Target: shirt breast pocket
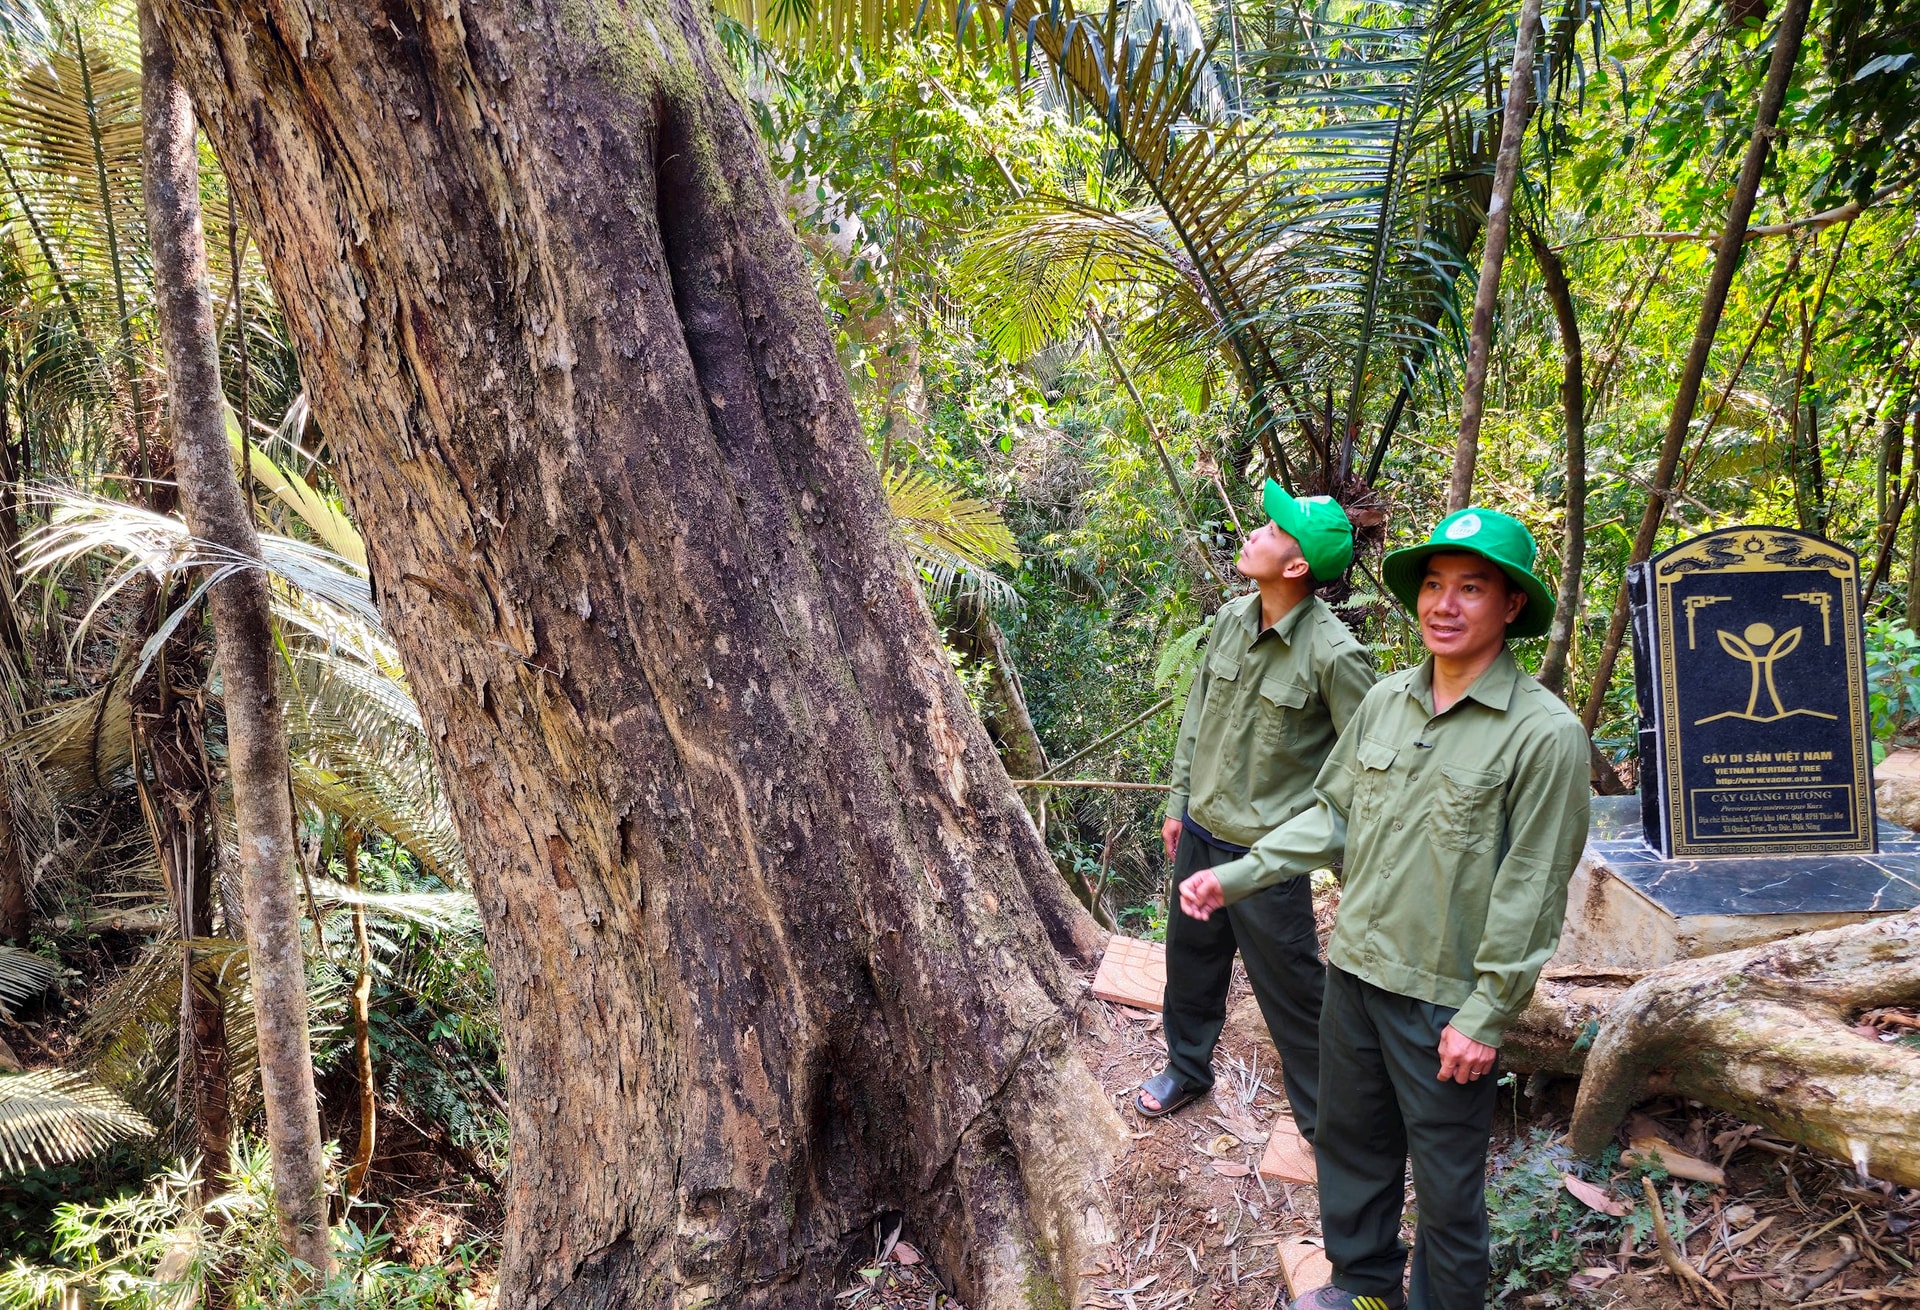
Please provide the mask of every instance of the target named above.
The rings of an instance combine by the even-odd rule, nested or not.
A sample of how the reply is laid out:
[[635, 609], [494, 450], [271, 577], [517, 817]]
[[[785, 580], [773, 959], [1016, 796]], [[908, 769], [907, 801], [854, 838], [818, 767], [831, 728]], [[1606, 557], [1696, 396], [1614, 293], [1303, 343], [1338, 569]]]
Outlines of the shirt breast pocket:
[[1307, 702], [1307, 690], [1297, 683], [1275, 676], [1269, 676], [1261, 683], [1259, 707], [1259, 735], [1262, 746], [1285, 748], [1296, 744], [1299, 736], [1300, 715]]
[[1389, 786], [1390, 772], [1399, 752], [1398, 747], [1372, 738], [1362, 739], [1356, 750], [1356, 760], [1359, 766], [1355, 780], [1355, 798], [1351, 820], [1363, 820], [1370, 818], [1379, 812]]
[[1441, 785], [1432, 814], [1431, 835], [1436, 845], [1455, 852], [1477, 854], [1493, 849], [1498, 840], [1503, 807], [1502, 800], [1505, 779], [1500, 771], [1476, 769], [1461, 765], [1448, 764], [1441, 767]]
[[1230, 718], [1234, 709], [1234, 703], [1239, 693], [1239, 677], [1242, 664], [1238, 654], [1217, 648], [1208, 655], [1208, 670], [1210, 681], [1205, 712], [1209, 717]]

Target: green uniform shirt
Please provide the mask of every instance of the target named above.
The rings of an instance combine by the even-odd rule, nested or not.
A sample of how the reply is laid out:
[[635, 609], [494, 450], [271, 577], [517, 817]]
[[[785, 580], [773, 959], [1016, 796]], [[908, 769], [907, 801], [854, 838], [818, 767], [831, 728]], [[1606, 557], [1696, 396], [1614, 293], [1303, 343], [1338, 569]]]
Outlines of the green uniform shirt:
[[1323, 603], [1310, 594], [1269, 629], [1262, 631], [1258, 592], [1231, 601], [1218, 611], [1205, 660], [1190, 689], [1175, 754], [1167, 816], [1178, 820], [1188, 813], [1209, 833], [1233, 845], [1250, 846], [1270, 830], [1314, 805], [1314, 779], [1376, 678], [1366, 650]]
[[1530, 998], [1540, 970], [1557, 947], [1564, 919], [1567, 883], [1586, 840], [1589, 817], [1589, 743], [1580, 721], [1560, 700], [1522, 672], [1506, 650], [1444, 714], [1433, 712], [1432, 662], [1384, 678], [1367, 697], [1314, 783], [1318, 805], [1258, 840], [1248, 855], [1216, 869], [1227, 902], [1344, 858], [1343, 893], [1328, 958], [1340, 968], [1391, 992], [1458, 1009], [1452, 1025], [1469, 1038], [1494, 1046]]

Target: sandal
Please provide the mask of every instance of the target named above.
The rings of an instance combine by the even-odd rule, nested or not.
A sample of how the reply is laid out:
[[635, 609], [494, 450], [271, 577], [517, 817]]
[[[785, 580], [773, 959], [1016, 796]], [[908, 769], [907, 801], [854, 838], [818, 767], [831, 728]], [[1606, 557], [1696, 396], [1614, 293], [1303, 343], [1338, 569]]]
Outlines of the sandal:
[[1204, 1094], [1205, 1089], [1191, 1089], [1184, 1086], [1170, 1072], [1164, 1071], [1149, 1079], [1141, 1085], [1139, 1092], [1152, 1097], [1161, 1104], [1159, 1109], [1151, 1109], [1145, 1106], [1137, 1094], [1134, 1101], [1136, 1112], [1146, 1118], [1157, 1118], [1173, 1113]]

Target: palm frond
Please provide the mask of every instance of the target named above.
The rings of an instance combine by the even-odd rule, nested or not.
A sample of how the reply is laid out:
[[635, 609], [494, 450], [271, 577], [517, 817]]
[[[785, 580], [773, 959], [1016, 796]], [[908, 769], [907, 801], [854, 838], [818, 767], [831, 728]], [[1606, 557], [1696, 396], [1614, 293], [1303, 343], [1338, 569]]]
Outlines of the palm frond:
[[9, 1017], [18, 1005], [49, 990], [59, 978], [59, 967], [55, 962], [26, 950], [8, 945], [0, 945], [0, 1017]]
[[364, 541], [343, 510], [300, 478], [290, 476], [266, 452], [242, 436], [235, 416], [228, 410], [227, 427], [237, 466], [244, 476], [250, 476], [285, 505], [335, 554], [363, 571], [368, 567]]
[[996, 566], [1017, 566], [1021, 558], [1013, 534], [993, 507], [946, 487], [916, 469], [889, 469], [884, 482], [890, 508], [915, 565], [936, 588], [972, 588], [997, 605], [1017, 605], [1019, 600], [1008, 582], [993, 571]]
[[55, 1070], [38, 1070], [0, 1077], [0, 1171], [13, 1172], [60, 1163], [93, 1154], [116, 1142], [152, 1136], [154, 1127], [117, 1096], [79, 1075]]
[[105, 687], [83, 696], [46, 708], [21, 730], [0, 741], [0, 751], [37, 768], [57, 800], [70, 804], [121, 786], [130, 776], [133, 748], [130, 711], [125, 678], [116, 678]]
[[412, 925], [433, 932], [472, 936], [480, 931], [477, 904], [471, 892], [376, 892], [354, 887], [329, 879], [316, 878], [312, 884], [315, 901], [330, 906], [364, 907], [372, 916]]
[[[394, 646], [380, 627], [367, 579], [347, 558], [306, 542], [263, 532], [260, 542], [287, 657], [286, 695], [294, 790], [300, 802], [363, 830], [385, 832], [448, 884], [465, 882], [465, 859], [434, 770], [431, 751]], [[178, 518], [58, 487], [39, 489], [50, 519], [22, 544], [22, 570], [31, 577], [95, 554], [114, 558], [88, 617], [137, 575], [165, 578], [186, 569], [202, 571], [195, 591], [162, 622], [141, 652], [135, 679], [208, 587], [234, 571], [263, 565], [195, 538]], [[132, 758], [123, 678], [108, 688], [62, 706], [0, 746], [39, 763], [71, 798], [116, 783]], [[990, 545], [967, 502], [961, 502], [947, 523], [929, 521], [927, 533], [945, 527], [955, 556]], [[327, 530], [345, 546], [359, 541], [344, 518]], [[303, 502], [293, 498], [326, 527], [325, 501]]]

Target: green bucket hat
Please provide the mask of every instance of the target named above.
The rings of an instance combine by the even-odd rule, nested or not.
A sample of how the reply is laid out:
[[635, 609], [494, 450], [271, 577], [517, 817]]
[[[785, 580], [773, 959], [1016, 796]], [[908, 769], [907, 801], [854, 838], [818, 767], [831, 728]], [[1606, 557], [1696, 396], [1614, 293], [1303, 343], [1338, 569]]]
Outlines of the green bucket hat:
[[1417, 615], [1417, 599], [1424, 576], [1426, 558], [1438, 553], [1467, 552], [1490, 560], [1528, 596], [1528, 603], [1507, 630], [1508, 638], [1521, 639], [1544, 635], [1551, 626], [1555, 600], [1543, 583], [1530, 571], [1538, 548], [1527, 527], [1507, 514], [1471, 506], [1443, 517], [1423, 544], [1390, 552], [1382, 562], [1382, 580], [1409, 612]]
[[1327, 496], [1295, 498], [1271, 478], [1264, 483], [1262, 504], [1265, 513], [1274, 524], [1297, 541], [1314, 580], [1321, 583], [1334, 581], [1344, 574], [1354, 556], [1352, 525], [1340, 503]]

